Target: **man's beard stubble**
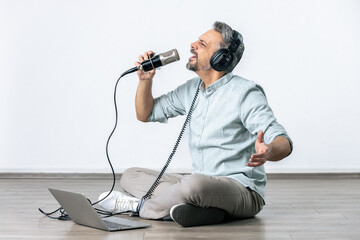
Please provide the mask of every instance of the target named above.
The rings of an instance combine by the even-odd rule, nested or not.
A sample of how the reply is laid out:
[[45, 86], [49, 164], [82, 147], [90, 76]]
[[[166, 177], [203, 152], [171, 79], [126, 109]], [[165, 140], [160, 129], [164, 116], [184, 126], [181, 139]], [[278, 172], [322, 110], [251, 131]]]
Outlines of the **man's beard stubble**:
[[196, 58], [194, 63], [191, 63], [191, 62], [190, 58], [187, 64], [186, 63], [186, 68], [191, 71], [194, 71], [195, 72], [200, 70], [205, 71], [210, 70], [211, 68], [210, 62], [207, 62], [205, 66], [201, 67], [201, 70], [199, 67], [199, 62], [197, 57], [198, 57], [196, 53], [192, 48], [190, 51], [190, 52], [196, 55]]
[[194, 63], [191, 63], [189, 59], [189, 61], [186, 65], [186, 68], [191, 71], [194, 71], [195, 72], [200, 70], [205, 71], [210, 70], [212, 68], [210, 64], [211, 63], [207, 63], [205, 66], [201, 67], [201, 70], [199, 67], [199, 63], [197, 59], [196, 59]]
[[195, 71], [194, 72], [198, 71], [198, 65], [197, 60], [195, 63], [191, 63], [190, 60], [189, 61], [186, 65], [186, 68], [191, 71]]

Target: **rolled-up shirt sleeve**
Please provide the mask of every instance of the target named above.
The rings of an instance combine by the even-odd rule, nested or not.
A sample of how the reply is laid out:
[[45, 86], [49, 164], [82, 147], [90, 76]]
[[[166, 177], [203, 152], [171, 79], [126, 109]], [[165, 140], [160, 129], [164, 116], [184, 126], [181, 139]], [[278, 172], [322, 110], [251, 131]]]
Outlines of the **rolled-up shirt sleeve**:
[[186, 83], [185, 83], [174, 90], [168, 93], [154, 99], [154, 105], [151, 113], [148, 118], [149, 123], [150, 122], [156, 122], [167, 123], [169, 118], [171, 118], [180, 115], [184, 115], [186, 112], [185, 105], [184, 100], [185, 102], [185, 93]]
[[271, 143], [275, 138], [279, 136], [283, 136], [288, 139], [292, 152], [293, 147], [293, 143], [287, 133], [285, 129], [282, 125], [278, 123], [271, 109], [268, 104], [264, 91], [259, 85], [255, 85], [250, 87], [245, 93], [241, 101], [240, 110], [240, 117], [244, 125], [248, 130], [251, 134], [256, 135], [261, 129], [264, 133], [264, 142], [267, 144]]

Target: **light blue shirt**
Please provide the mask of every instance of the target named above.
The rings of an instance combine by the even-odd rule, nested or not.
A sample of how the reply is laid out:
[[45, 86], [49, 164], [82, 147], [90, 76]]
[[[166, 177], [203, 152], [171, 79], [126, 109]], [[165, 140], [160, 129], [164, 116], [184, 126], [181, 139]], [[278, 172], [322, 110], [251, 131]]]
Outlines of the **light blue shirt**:
[[[249, 167], [245, 165], [255, 151], [255, 142], [257, 138], [257, 134], [260, 130], [264, 131], [264, 140], [266, 144], [270, 143], [278, 136], [283, 136], [287, 138], [292, 146], [292, 142], [285, 130], [276, 120], [272, 111], [267, 102], [265, 94], [262, 88], [254, 82], [229, 73], [205, 88], [203, 81], [200, 86], [200, 90], [188, 128], [189, 134], [189, 147], [193, 162], [192, 167], [192, 173], [204, 174], [211, 176], [226, 176], [234, 179], [257, 192], [264, 199], [265, 193], [266, 176], [264, 166], [256, 167]], [[171, 92], [154, 99], [154, 107], [148, 119], [149, 122], [161, 122], [166, 123], [168, 119], [180, 115], [184, 115], [188, 113], [199, 83], [200, 77], [195, 77]]]

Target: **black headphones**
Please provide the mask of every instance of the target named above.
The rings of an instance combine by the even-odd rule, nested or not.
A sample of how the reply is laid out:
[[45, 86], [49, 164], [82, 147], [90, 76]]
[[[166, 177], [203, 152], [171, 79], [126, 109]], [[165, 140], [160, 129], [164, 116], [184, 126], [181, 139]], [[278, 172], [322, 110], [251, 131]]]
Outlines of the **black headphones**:
[[223, 71], [227, 69], [231, 64], [233, 62], [234, 56], [235, 53], [240, 46], [243, 46], [243, 40], [242, 35], [238, 32], [234, 30], [233, 31], [233, 40], [230, 45], [226, 48], [219, 49], [219, 50], [214, 53], [210, 60], [210, 64], [213, 69], [217, 71]]

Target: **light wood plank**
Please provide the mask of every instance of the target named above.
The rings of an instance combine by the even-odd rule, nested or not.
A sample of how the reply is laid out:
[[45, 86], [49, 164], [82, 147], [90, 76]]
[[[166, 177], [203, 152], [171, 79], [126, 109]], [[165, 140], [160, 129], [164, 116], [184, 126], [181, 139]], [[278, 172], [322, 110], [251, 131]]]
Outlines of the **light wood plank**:
[[[286, 239], [292, 240], [311, 239], [360, 239], [360, 231], [358, 227], [360, 223], [360, 178], [346, 178], [286, 179], [269, 179], [267, 187], [267, 204], [264, 208], [255, 218], [244, 220], [231, 221], [216, 225], [188, 228], [184, 228], [171, 221], [154, 221], [135, 218], [137, 220], [152, 223], [151, 228], [109, 233], [103, 231], [77, 225], [70, 221], [60, 221], [48, 219], [41, 214], [36, 208], [40, 207], [47, 211], [51, 211], [58, 207], [56, 200], [52, 197], [46, 188], [51, 187], [77, 192], [82, 192], [93, 201], [97, 200], [98, 195], [111, 187], [111, 179], [62, 178], [56, 179], [8, 179], [4, 178], [0, 180], [0, 239], [137, 239], [255, 239], [275, 239], [279, 240]], [[123, 217], [133, 219], [127, 216]]]

